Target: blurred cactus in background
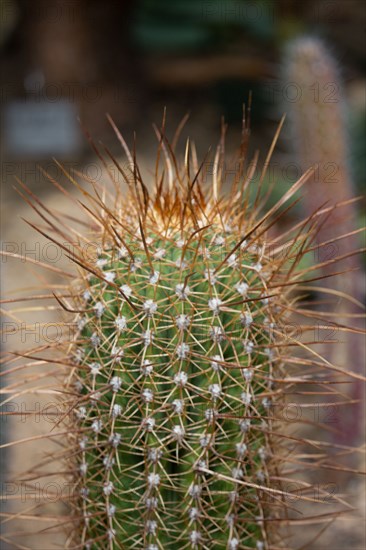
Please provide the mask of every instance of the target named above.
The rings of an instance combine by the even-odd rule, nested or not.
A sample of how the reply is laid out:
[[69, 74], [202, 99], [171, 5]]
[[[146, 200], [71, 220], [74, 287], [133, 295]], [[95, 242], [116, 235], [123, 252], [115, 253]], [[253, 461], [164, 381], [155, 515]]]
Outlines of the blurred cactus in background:
[[[287, 86], [293, 86], [294, 98], [286, 103], [286, 109], [290, 115], [291, 131], [298, 160], [302, 169], [312, 166], [315, 170], [307, 185], [304, 201], [307, 214], [325, 206], [343, 204], [331, 213], [318, 232], [317, 237], [319, 248], [320, 272], [327, 277], [337, 271], [348, 271], [346, 275], [328, 279], [326, 284], [334, 290], [337, 301], [332, 303], [329, 311], [336, 322], [342, 325], [352, 324], [360, 329], [363, 325], [360, 318], [364, 296], [364, 276], [360, 257], [351, 253], [360, 245], [360, 231], [358, 227], [354, 185], [351, 177], [347, 109], [343, 93], [340, 71], [333, 56], [321, 40], [311, 37], [302, 37], [289, 43], [284, 60], [284, 77]], [[362, 434], [364, 402], [364, 388], [361, 382], [356, 382], [345, 392], [351, 395], [355, 405], [346, 409], [342, 415], [341, 438], [350, 444], [358, 442]], [[343, 336], [343, 343], [328, 347], [327, 356], [347, 368], [362, 373], [365, 362], [361, 341], [351, 333]], [[351, 294], [356, 299], [352, 302], [346, 297]]]

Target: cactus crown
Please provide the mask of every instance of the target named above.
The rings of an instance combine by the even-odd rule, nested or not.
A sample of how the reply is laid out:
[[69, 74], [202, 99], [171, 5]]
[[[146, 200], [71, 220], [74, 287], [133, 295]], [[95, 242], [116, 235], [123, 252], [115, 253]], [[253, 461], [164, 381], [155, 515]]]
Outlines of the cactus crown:
[[[61, 353], [60, 362], [67, 371], [62, 384], [63, 423], [68, 427], [68, 444], [62, 459], [66, 460], [73, 485], [68, 548], [132, 548], [149, 550], [179, 548], [225, 549], [266, 548], [281, 541], [278, 526], [288, 515], [282, 466], [295, 437], [288, 439], [274, 411], [285, 402], [286, 391], [297, 382], [291, 375], [301, 366], [311, 367], [311, 376], [325, 369], [320, 357], [313, 361], [296, 354], [296, 345], [306, 351], [308, 342], [300, 343], [285, 321], [296, 309], [296, 298], [291, 291], [311, 269], [300, 269], [299, 262], [310, 249], [315, 233], [315, 216], [298, 223], [283, 235], [273, 234], [269, 247], [270, 230], [283, 212], [295, 204], [295, 194], [307, 179], [307, 173], [266, 213], [262, 213], [264, 203], [261, 190], [268, 158], [253, 197], [251, 191], [256, 162], [246, 165], [246, 151], [249, 128], [245, 122], [234, 179], [225, 199], [219, 195], [223, 180], [224, 143], [222, 138], [213, 163], [197, 165], [195, 150], [187, 145], [184, 164], [179, 165], [169, 143], [161, 130], [153, 192], [144, 184], [136, 161], [117, 132], [130, 161], [129, 174], [110, 156], [125, 178], [129, 191], [125, 198], [117, 186], [110, 206], [94, 182], [95, 194], [82, 190], [92, 206], [85, 207], [91, 218], [92, 237], [80, 239], [71, 257], [79, 269], [79, 278], [67, 287], [69, 296], [56, 298], [63, 309], [71, 313], [76, 326], [73, 336], [55, 346]], [[90, 254], [91, 244], [98, 242], [97, 254]], [[42, 214], [54, 232], [55, 222]], [[160, 174], [160, 155], [164, 158], [165, 169]], [[208, 166], [213, 169], [208, 182]], [[63, 227], [58, 236], [66, 236]]]

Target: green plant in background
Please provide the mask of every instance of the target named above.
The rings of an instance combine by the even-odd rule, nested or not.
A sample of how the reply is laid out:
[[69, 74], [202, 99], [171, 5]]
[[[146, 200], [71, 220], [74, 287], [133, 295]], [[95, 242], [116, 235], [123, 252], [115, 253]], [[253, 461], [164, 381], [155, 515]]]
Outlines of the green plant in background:
[[212, 0], [200, 2], [180, 0], [170, 4], [162, 0], [143, 0], [137, 7], [133, 32], [133, 36], [139, 46], [148, 50], [176, 52], [199, 51], [226, 46], [242, 35], [244, 31], [254, 38], [267, 40], [273, 36], [273, 28], [274, 8], [271, 2], [259, 0], [255, 3], [249, 3], [244, 0]]
[[[81, 187], [74, 177], [69, 178], [83, 194], [83, 209], [91, 217], [87, 234], [71, 229], [71, 217], [62, 219], [36, 199], [34, 206], [44, 219], [38, 230], [60, 246], [78, 267], [78, 276], [61, 296], [59, 285], [53, 291], [74, 330], [55, 344], [12, 356], [9, 375], [15, 377], [21, 360], [30, 368], [43, 356], [47, 365], [49, 349], [65, 377], [54, 390], [59, 391], [63, 413], [53, 430], [43, 434], [45, 439], [58, 438], [62, 451], [48, 456], [43, 463], [28, 473], [27, 483], [31, 486], [57, 470], [58, 461], [66, 463], [65, 474], [72, 487], [68, 515], [48, 520], [67, 532], [65, 548], [162, 550], [175, 548], [230, 549], [265, 549], [279, 547], [285, 538], [280, 525], [291, 522], [294, 494], [297, 502], [324, 503], [321, 489], [317, 498], [305, 473], [294, 490], [290, 484], [293, 472], [306, 472], [307, 466], [325, 468], [326, 444], [306, 439], [292, 432], [283, 413], [288, 395], [308, 396], [302, 389], [304, 383], [313, 383], [311, 395], [322, 394], [328, 370], [334, 368], [312, 349], [312, 312], [302, 293], [317, 266], [299, 268], [302, 256], [313, 249], [317, 223], [330, 209], [311, 215], [282, 234], [271, 237], [271, 229], [298, 202], [293, 198], [312, 173], [308, 171], [268, 211], [261, 191], [275, 139], [259, 179], [254, 178], [258, 156], [247, 162], [248, 116], [246, 112], [242, 143], [232, 171], [225, 162], [224, 133], [214, 157], [198, 164], [195, 149], [188, 141], [183, 162], [179, 162], [161, 127], [153, 187], [144, 184], [136, 159], [111, 121], [128, 157], [129, 173], [106, 151], [130, 189], [125, 197], [116, 181], [113, 193], [93, 182], [93, 193]], [[41, 517], [44, 503], [35, 501], [33, 506], [17, 512], [13, 519]], [[231, 190], [223, 196], [220, 188], [228, 177], [232, 178]], [[33, 199], [31, 191], [22, 183], [23, 190]], [[301, 313], [308, 321], [302, 324]]]

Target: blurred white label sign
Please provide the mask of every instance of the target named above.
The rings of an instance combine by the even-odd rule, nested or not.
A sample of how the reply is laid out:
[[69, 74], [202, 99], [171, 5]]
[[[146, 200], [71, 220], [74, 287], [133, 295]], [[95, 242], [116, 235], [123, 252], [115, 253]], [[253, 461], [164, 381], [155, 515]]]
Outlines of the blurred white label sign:
[[17, 156], [32, 156], [37, 157], [54, 155], [59, 156], [66, 156], [75, 154], [80, 150], [81, 142], [80, 129], [77, 120], [77, 110], [75, 105], [67, 101], [48, 102], [44, 101], [26, 101], [13, 101], [4, 105], [3, 134], [6, 147], [8, 153]]

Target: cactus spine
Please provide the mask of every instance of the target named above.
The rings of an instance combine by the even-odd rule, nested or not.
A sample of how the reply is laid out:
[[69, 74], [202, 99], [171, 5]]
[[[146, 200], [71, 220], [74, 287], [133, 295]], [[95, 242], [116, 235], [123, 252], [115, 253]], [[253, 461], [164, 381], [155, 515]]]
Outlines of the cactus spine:
[[[229, 549], [271, 549], [282, 545], [281, 524], [289, 521], [287, 497], [293, 497], [285, 482], [291, 478], [284, 470], [284, 464], [302, 464], [310, 447], [313, 465], [316, 452], [313, 445], [285, 430], [278, 411], [284, 408], [287, 393], [305, 382], [323, 380], [328, 363], [316, 354], [304, 357], [312, 339], [299, 342], [298, 332], [311, 332], [312, 325], [287, 325], [287, 319], [295, 312], [311, 315], [303, 303], [297, 312], [297, 290], [302, 290], [300, 280], [312, 280], [311, 269], [298, 265], [305, 252], [312, 250], [316, 216], [308, 218], [269, 243], [271, 226], [296, 202], [295, 195], [309, 177], [309, 171], [268, 211], [263, 213], [260, 195], [262, 172], [254, 201], [250, 193], [256, 164], [245, 165], [247, 128], [246, 123], [233, 183], [226, 197], [219, 196], [224, 177], [223, 139], [215, 155], [213, 179], [207, 183], [206, 163], [197, 166], [195, 151], [187, 144], [184, 163], [178, 164], [162, 130], [160, 134], [154, 188], [150, 193], [142, 180], [137, 164], [117, 131], [129, 159], [131, 173], [127, 175], [112, 157], [130, 188], [125, 198], [118, 187], [108, 200], [94, 184], [94, 194], [82, 189], [90, 222], [91, 236], [80, 238], [71, 256], [80, 273], [62, 297], [56, 290], [56, 299], [75, 327], [72, 335], [54, 346], [59, 353], [55, 360], [67, 372], [60, 387], [63, 412], [54, 431], [44, 437], [59, 437], [65, 451], [56, 455], [66, 463], [66, 475], [72, 485], [68, 519], [59, 523], [67, 528], [66, 548], [163, 550], [176, 548]], [[65, 223], [57, 230], [51, 210], [41, 214], [56, 237], [49, 237], [70, 254], [64, 243]], [[300, 501], [317, 502], [306, 479], [301, 482]], [[43, 351], [39, 349], [24, 355], [30, 362]], [[160, 173], [159, 155], [163, 154], [166, 169]], [[324, 460], [322, 443], [318, 443], [320, 461]], [[41, 468], [29, 479], [42, 478]], [[92, 244], [98, 242], [97, 254], [91, 254]], [[51, 456], [44, 462], [52, 466], [56, 458]]]

